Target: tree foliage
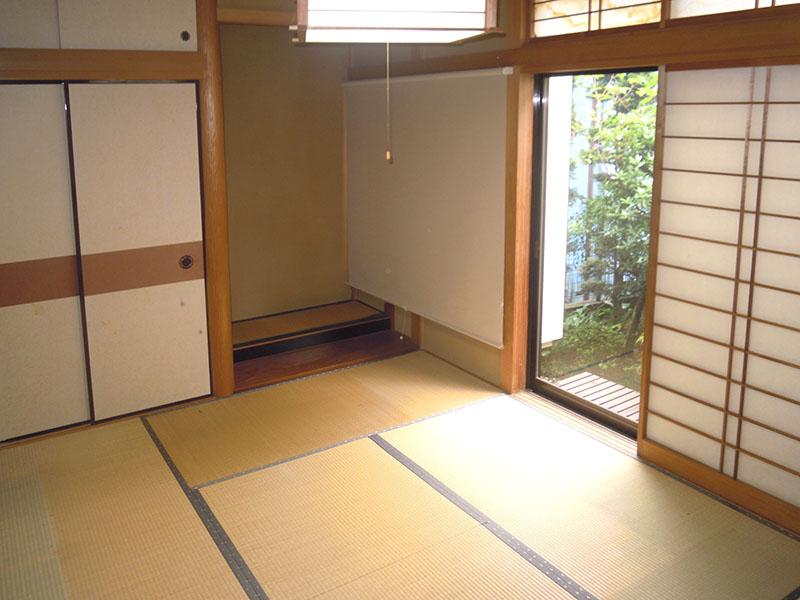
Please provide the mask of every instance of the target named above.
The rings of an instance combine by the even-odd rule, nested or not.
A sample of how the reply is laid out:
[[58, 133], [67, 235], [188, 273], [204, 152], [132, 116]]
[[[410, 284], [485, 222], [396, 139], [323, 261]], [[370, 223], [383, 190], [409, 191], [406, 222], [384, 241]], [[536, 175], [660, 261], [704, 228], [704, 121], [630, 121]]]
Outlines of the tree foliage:
[[592, 114], [588, 125], [573, 115], [573, 136], [584, 136], [588, 145], [579, 155], [580, 162], [589, 166], [590, 180], [586, 194], [573, 188], [570, 201], [583, 203], [583, 209], [575, 214], [570, 224], [571, 251], [578, 243], [586, 251], [581, 268], [583, 280], [583, 294], [608, 302], [612, 308], [612, 319], [617, 322], [628, 320], [628, 346], [639, 337], [647, 274], [649, 237], [649, 220], [652, 192], [657, 80], [655, 71], [583, 76], [581, 82], [592, 104]]

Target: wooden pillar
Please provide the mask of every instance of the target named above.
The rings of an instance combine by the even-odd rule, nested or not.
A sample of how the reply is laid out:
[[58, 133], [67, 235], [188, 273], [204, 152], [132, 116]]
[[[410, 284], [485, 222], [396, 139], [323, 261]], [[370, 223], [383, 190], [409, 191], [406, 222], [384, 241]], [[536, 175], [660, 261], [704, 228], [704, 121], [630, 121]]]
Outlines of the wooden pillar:
[[508, 393], [514, 393], [525, 387], [526, 377], [528, 321], [529, 246], [530, 242], [533, 99], [533, 78], [529, 75], [521, 74], [517, 67], [508, 80], [506, 170], [506, 210], [503, 345], [501, 356], [501, 387]]
[[234, 388], [228, 228], [227, 193], [225, 167], [221, 60], [216, 0], [197, 0], [197, 18], [198, 48], [202, 62], [202, 76], [199, 83], [200, 96], [201, 148], [204, 203], [205, 253], [207, 275], [206, 280], [212, 392], [216, 396], [221, 397], [233, 394]]

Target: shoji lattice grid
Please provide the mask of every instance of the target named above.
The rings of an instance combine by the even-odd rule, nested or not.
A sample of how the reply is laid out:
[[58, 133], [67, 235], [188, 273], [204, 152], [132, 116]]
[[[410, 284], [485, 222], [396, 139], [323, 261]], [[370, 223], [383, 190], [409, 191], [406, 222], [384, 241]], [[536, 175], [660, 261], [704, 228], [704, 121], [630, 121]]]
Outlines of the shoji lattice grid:
[[709, 14], [728, 12], [758, 8], [766, 8], [800, 3], [800, 0], [670, 0], [670, 9], [669, 14], [670, 18], [678, 18]]
[[661, 12], [661, 0], [534, 0], [531, 11], [532, 21], [531, 35], [539, 37], [619, 27], [660, 21]]
[[665, 18], [672, 19], [711, 14], [773, 7], [800, 3], [800, 0], [532, 0], [530, 5], [531, 25], [531, 36], [540, 37], [615, 28], [657, 22], [661, 20], [663, 11]]
[[663, 133], [660, 137], [662, 167], [650, 382], [648, 389], [647, 437], [733, 477], [795, 504], [800, 504], [800, 66], [766, 67], [668, 72], [662, 84]]

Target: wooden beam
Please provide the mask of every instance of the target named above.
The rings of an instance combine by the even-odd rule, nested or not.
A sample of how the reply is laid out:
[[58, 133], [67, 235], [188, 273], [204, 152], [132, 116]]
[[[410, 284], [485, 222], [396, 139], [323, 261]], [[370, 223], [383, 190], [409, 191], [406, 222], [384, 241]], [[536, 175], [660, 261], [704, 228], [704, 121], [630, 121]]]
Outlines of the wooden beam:
[[278, 27], [287, 27], [297, 24], [297, 16], [296, 12], [290, 11], [276, 11], [254, 10], [223, 8], [217, 8], [217, 19], [220, 24], [229, 24], [252, 25]]
[[505, 267], [504, 286], [503, 347], [501, 357], [501, 385], [507, 393], [515, 393], [525, 386], [526, 378], [528, 328], [528, 300], [531, 203], [531, 185], [533, 118], [533, 77], [516, 71], [508, 79], [506, 169]]
[[[395, 76], [510, 66], [519, 66], [524, 73], [552, 73], [598, 69], [634, 68], [664, 65], [685, 68], [705, 68], [726, 66], [800, 63], [800, 4], [779, 7], [671, 20], [664, 22], [623, 28], [532, 39], [520, 48], [402, 62], [392, 66]], [[377, 65], [350, 68], [348, 77], [353, 80], [376, 78], [383, 76], [383, 66]]]
[[800, 5], [670, 20], [662, 24], [657, 23], [632, 27], [535, 39], [527, 46], [511, 52], [511, 61], [530, 73], [545, 72], [549, 73], [594, 69], [632, 68], [664, 65], [675, 66], [692, 66], [696, 68], [761, 64], [776, 62], [797, 62], [800, 58]]
[[[509, 50], [456, 55], [393, 63], [391, 68], [392, 76], [398, 76], [457, 71], [493, 68], [511, 65], [511, 55]], [[375, 79], [385, 77], [385, 65], [370, 65], [368, 66], [355, 66], [348, 69], [348, 79], [353, 80]]]
[[200, 106], [202, 167], [203, 183], [207, 303], [212, 387], [212, 393], [218, 397], [228, 396], [234, 392], [232, 333], [226, 173], [225, 167], [221, 61], [216, 0], [197, 0], [198, 45], [202, 59], [203, 72], [200, 81]]
[[638, 454], [641, 459], [664, 469], [700, 486], [709, 491], [751, 511], [796, 534], [800, 534], [800, 508], [740, 481], [735, 480], [705, 465], [665, 447], [648, 439], [639, 439], [638, 444]]
[[84, 80], [122, 81], [165, 80], [199, 80], [203, 72], [200, 54], [196, 52], [170, 51], [77, 50], [66, 49], [0, 49], [0, 80], [24, 80], [47, 81]]

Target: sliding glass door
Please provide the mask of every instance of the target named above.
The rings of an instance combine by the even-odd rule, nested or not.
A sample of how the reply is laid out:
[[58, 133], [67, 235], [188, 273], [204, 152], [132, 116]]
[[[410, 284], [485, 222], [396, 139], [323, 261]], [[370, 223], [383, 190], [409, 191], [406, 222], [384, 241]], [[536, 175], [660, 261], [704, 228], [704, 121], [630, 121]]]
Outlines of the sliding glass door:
[[564, 400], [633, 430], [638, 417], [642, 353], [643, 319], [647, 278], [658, 77], [656, 71], [544, 76], [537, 84], [536, 164], [535, 168], [532, 279], [531, 347], [529, 385], [538, 391]]

